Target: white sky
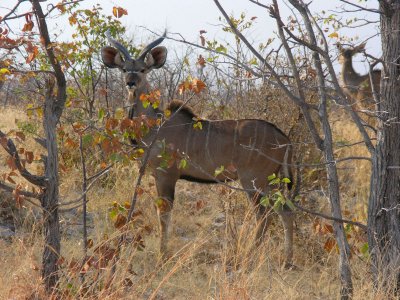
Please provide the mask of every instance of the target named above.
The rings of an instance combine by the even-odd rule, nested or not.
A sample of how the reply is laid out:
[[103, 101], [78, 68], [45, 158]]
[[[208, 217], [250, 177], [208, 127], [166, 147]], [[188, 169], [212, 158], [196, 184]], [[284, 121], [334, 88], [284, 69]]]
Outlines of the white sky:
[[[194, 42], [199, 42], [199, 30], [207, 30], [206, 38], [210, 39], [217, 38], [222, 41], [226, 35], [217, 25], [221, 23], [218, 19], [220, 14], [213, 0], [100, 0], [84, 0], [80, 6], [84, 8], [89, 8], [99, 2], [106, 13], [111, 14], [113, 6], [120, 6], [128, 10], [128, 15], [120, 19], [130, 33], [137, 39], [142, 35], [144, 40], [148, 40], [151, 33], [147, 33], [139, 26], [143, 26], [153, 31], [162, 33], [166, 27], [169, 34], [180, 33], [188, 40]], [[258, 43], [263, 42], [274, 35], [275, 23], [268, 15], [266, 10], [246, 0], [219, 0], [227, 12], [237, 16], [244, 11], [248, 17], [257, 16], [256, 25], [247, 33], [250, 40]], [[314, 0], [310, 9], [317, 12], [324, 11], [334, 10], [343, 3], [338, 0]], [[343, 30], [338, 33], [349, 36], [358, 36], [362, 40], [377, 32], [377, 24], [368, 27], [351, 30]], [[375, 56], [380, 56], [380, 40], [376, 38], [367, 44], [367, 51]], [[0, 0], [0, 15], [4, 15], [8, 8], [15, 4], [17, 0]], [[362, 18], [368, 16], [369, 19], [378, 19], [376, 14], [361, 12], [363, 13], [350, 13], [344, 16], [344, 19], [356, 16]], [[281, 14], [286, 17], [291, 13], [284, 1], [278, 0], [280, 4]], [[67, 32], [70, 25], [65, 21], [58, 20], [55, 32], [62, 28]], [[19, 9], [18, 13], [24, 13], [29, 7], [29, 1]], [[61, 0], [49, 0], [42, 3], [43, 8], [48, 3], [56, 4]], [[358, 63], [357, 68], [361, 72], [366, 72], [366, 67]], [[366, 2], [372, 7], [378, 6], [375, 0]], [[18, 24], [13, 22], [13, 26], [22, 27], [24, 22], [22, 21]], [[270, 0], [260, 0], [265, 4], [270, 5]], [[167, 42], [168, 47], [174, 46]], [[349, 0], [358, 3], [356, 0]]]

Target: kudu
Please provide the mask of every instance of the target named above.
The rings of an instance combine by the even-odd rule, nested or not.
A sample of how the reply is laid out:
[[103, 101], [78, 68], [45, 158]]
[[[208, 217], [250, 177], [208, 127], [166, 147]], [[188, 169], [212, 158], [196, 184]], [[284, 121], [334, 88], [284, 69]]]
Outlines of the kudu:
[[[292, 178], [290, 168], [292, 153], [292, 148], [289, 138], [280, 130], [272, 124], [262, 120], [252, 119], [230, 120], [202, 120], [202, 130], [193, 127], [195, 115], [189, 107], [183, 106], [183, 102], [175, 100], [170, 103], [168, 108], [172, 113], [171, 117], [156, 131], [151, 131], [139, 141], [132, 142], [148, 146], [156, 134], [156, 139], [163, 142], [150, 149], [148, 164], [152, 171], [154, 176], [159, 199], [157, 203], [157, 211], [159, 218], [161, 238], [160, 249], [162, 256], [167, 252], [168, 231], [174, 199], [176, 180], [183, 179], [194, 182], [205, 183], [215, 183], [238, 179], [251, 200], [255, 206], [258, 223], [257, 240], [260, 241], [268, 225], [267, 211], [271, 209], [260, 205], [260, 199], [268, 190], [269, 183], [267, 177], [272, 174], [281, 171], [285, 177]], [[119, 68], [125, 75], [125, 80], [131, 107], [129, 113], [129, 118], [135, 118], [143, 116], [154, 118], [163, 114], [162, 110], [152, 108], [151, 104], [145, 108], [139, 98], [141, 94], [147, 94], [151, 91], [146, 76], [149, 71], [162, 67], [166, 61], [167, 49], [158, 45], [165, 39], [165, 35], [146, 46], [136, 59], [132, 58], [126, 48], [120, 43], [109, 36], [109, 42], [113, 47], [106, 46], [102, 50], [102, 59], [105, 65], [110, 68]], [[292, 262], [293, 226], [293, 212], [285, 206], [278, 211], [284, 226], [285, 244], [285, 266], [290, 266]], [[161, 145], [167, 145], [187, 158], [187, 167], [179, 168], [176, 164], [164, 169], [160, 168], [160, 159]], [[215, 170], [225, 165], [225, 172], [215, 176]]]
[[[350, 99], [355, 109], [365, 109], [369, 111], [375, 111], [375, 106], [376, 104], [371, 86], [371, 82], [369, 72], [365, 75], [360, 75], [354, 70], [352, 60], [353, 56], [364, 51], [366, 43], [363, 43], [355, 47], [344, 48], [339, 44], [337, 44], [339, 51], [339, 61], [342, 65], [340, 78], [342, 83], [344, 92]], [[379, 94], [381, 74], [381, 70], [373, 70], [372, 75], [374, 91]]]

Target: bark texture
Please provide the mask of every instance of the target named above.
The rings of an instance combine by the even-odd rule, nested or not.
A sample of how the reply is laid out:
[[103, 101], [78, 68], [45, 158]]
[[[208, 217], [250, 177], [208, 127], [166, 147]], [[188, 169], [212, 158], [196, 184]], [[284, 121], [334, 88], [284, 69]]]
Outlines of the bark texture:
[[384, 289], [399, 292], [400, 286], [400, 135], [400, 14], [400, 0], [380, 0], [382, 49], [384, 65], [381, 84], [381, 100], [377, 108], [381, 113], [381, 118], [378, 125], [376, 152], [374, 156], [371, 183], [371, 190], [369, 202], [368, 223], [368, 239], [371, 255], [373, 276], [375, 285]]

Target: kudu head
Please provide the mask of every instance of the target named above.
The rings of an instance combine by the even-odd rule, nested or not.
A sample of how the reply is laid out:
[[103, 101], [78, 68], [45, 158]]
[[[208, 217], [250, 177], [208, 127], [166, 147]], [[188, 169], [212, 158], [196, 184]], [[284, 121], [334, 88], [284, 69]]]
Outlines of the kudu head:
[[346, 62], [351, 61], [352, 57], [358, 53], [362, 53], [365, 49], [366, 43], [363, 43], [357, 46], [353, 47], [345, 48], [339, 43], [338, 42], [337, 47], [339, 51], [339, 61], [342, 65], [343, 64]]
[[102, 59], [105, 65], [110, 68], [119, 68], [124, 74], [124, 78], [129, 95], [129, 101], [134, 104], [135, 99], [139, 97], [141, 93], [148, 93], [148, 83], [146, 77], [149, 71], [162, 67], [166, 61], [167, 53], [167, 49], [162, 46], [155, 47], [163, 41], [166, 35], [166, 31], [161, 37], [147, 45], [141, 52], [136, 59], [132, 58], [128, 50], [119, 42], [112, 38], [110, 32], [107, 30], [106, 35], [111, 46], [102, 47], [101, 53]]

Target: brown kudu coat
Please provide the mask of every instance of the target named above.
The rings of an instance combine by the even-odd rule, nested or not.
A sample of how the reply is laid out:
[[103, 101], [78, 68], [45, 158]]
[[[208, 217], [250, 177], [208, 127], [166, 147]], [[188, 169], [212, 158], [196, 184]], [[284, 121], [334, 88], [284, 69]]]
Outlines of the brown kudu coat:
[[[292, 149], [289, 138], [274, 125], [265, 121], [253, 119], [231, 120], [201, 120], [202, 129], [194, 128], [194, 113], [180, 101], [172, 101], [169, 106], [172, 113], [170, 118], [159, 128], [151, 130], [148, 134], [139, 141], [132, 142], [148, 146], [155, 137], [157, 141], [151, 149], [148, 163], [153, 172], [159, 197], [162, 201], [162, 205], [157, 205], [160, 222], [161, 240], [161, 253], [165, 254], [167, 250], [168, 230], [174, 198], [176, 181], [180, 179], [204, 183], [216, 183], [238, 179], [256, 208], [259, 225], [257, 236], [259, 242], [268, 224], [266, 213], [267, 208], [258, 204], [259, 200], [267, 191], [269, 187], [267, 177], [272, 174], [282, 172], [285, 177], [292, 178], [290, 168], [292, 153]], [[129, 113], [131, 118], [143, 116], [150, 118], [157, 118], [163, 112], [150, 106], [144, 108], [139, 98], [141, 94], [146, 94], [150, 93], [150, 87], [146, 79], [146, 74], [152, 69], [161, 67], [165, 62], [167, 51], [165, 47], [155, 47], [162, 42], [163, 37], [157, 40], [144, 49], [137, 59], [131, 58], [125, 48], [118, 42], [109, 37], [109, 41], [115, 47], [103, 47], [102, 52], [102, 58], [106, 66], [120, 69], [124, 72], [129, 95], [129, 100], [132, 106]], [[292, 262], [293, 224], [293, 213], [285, 207], [278, 211], [285, 229], [285, 242], [286, 266], [290, 266]], [[175, 162], [166, 168], [159, 168], [162, 160], [159, 155], [166, 151], [187, 159], [187, 168], [179, 168]], [[224, 165], [224, 172], [214, 177], [215, 170]]]

